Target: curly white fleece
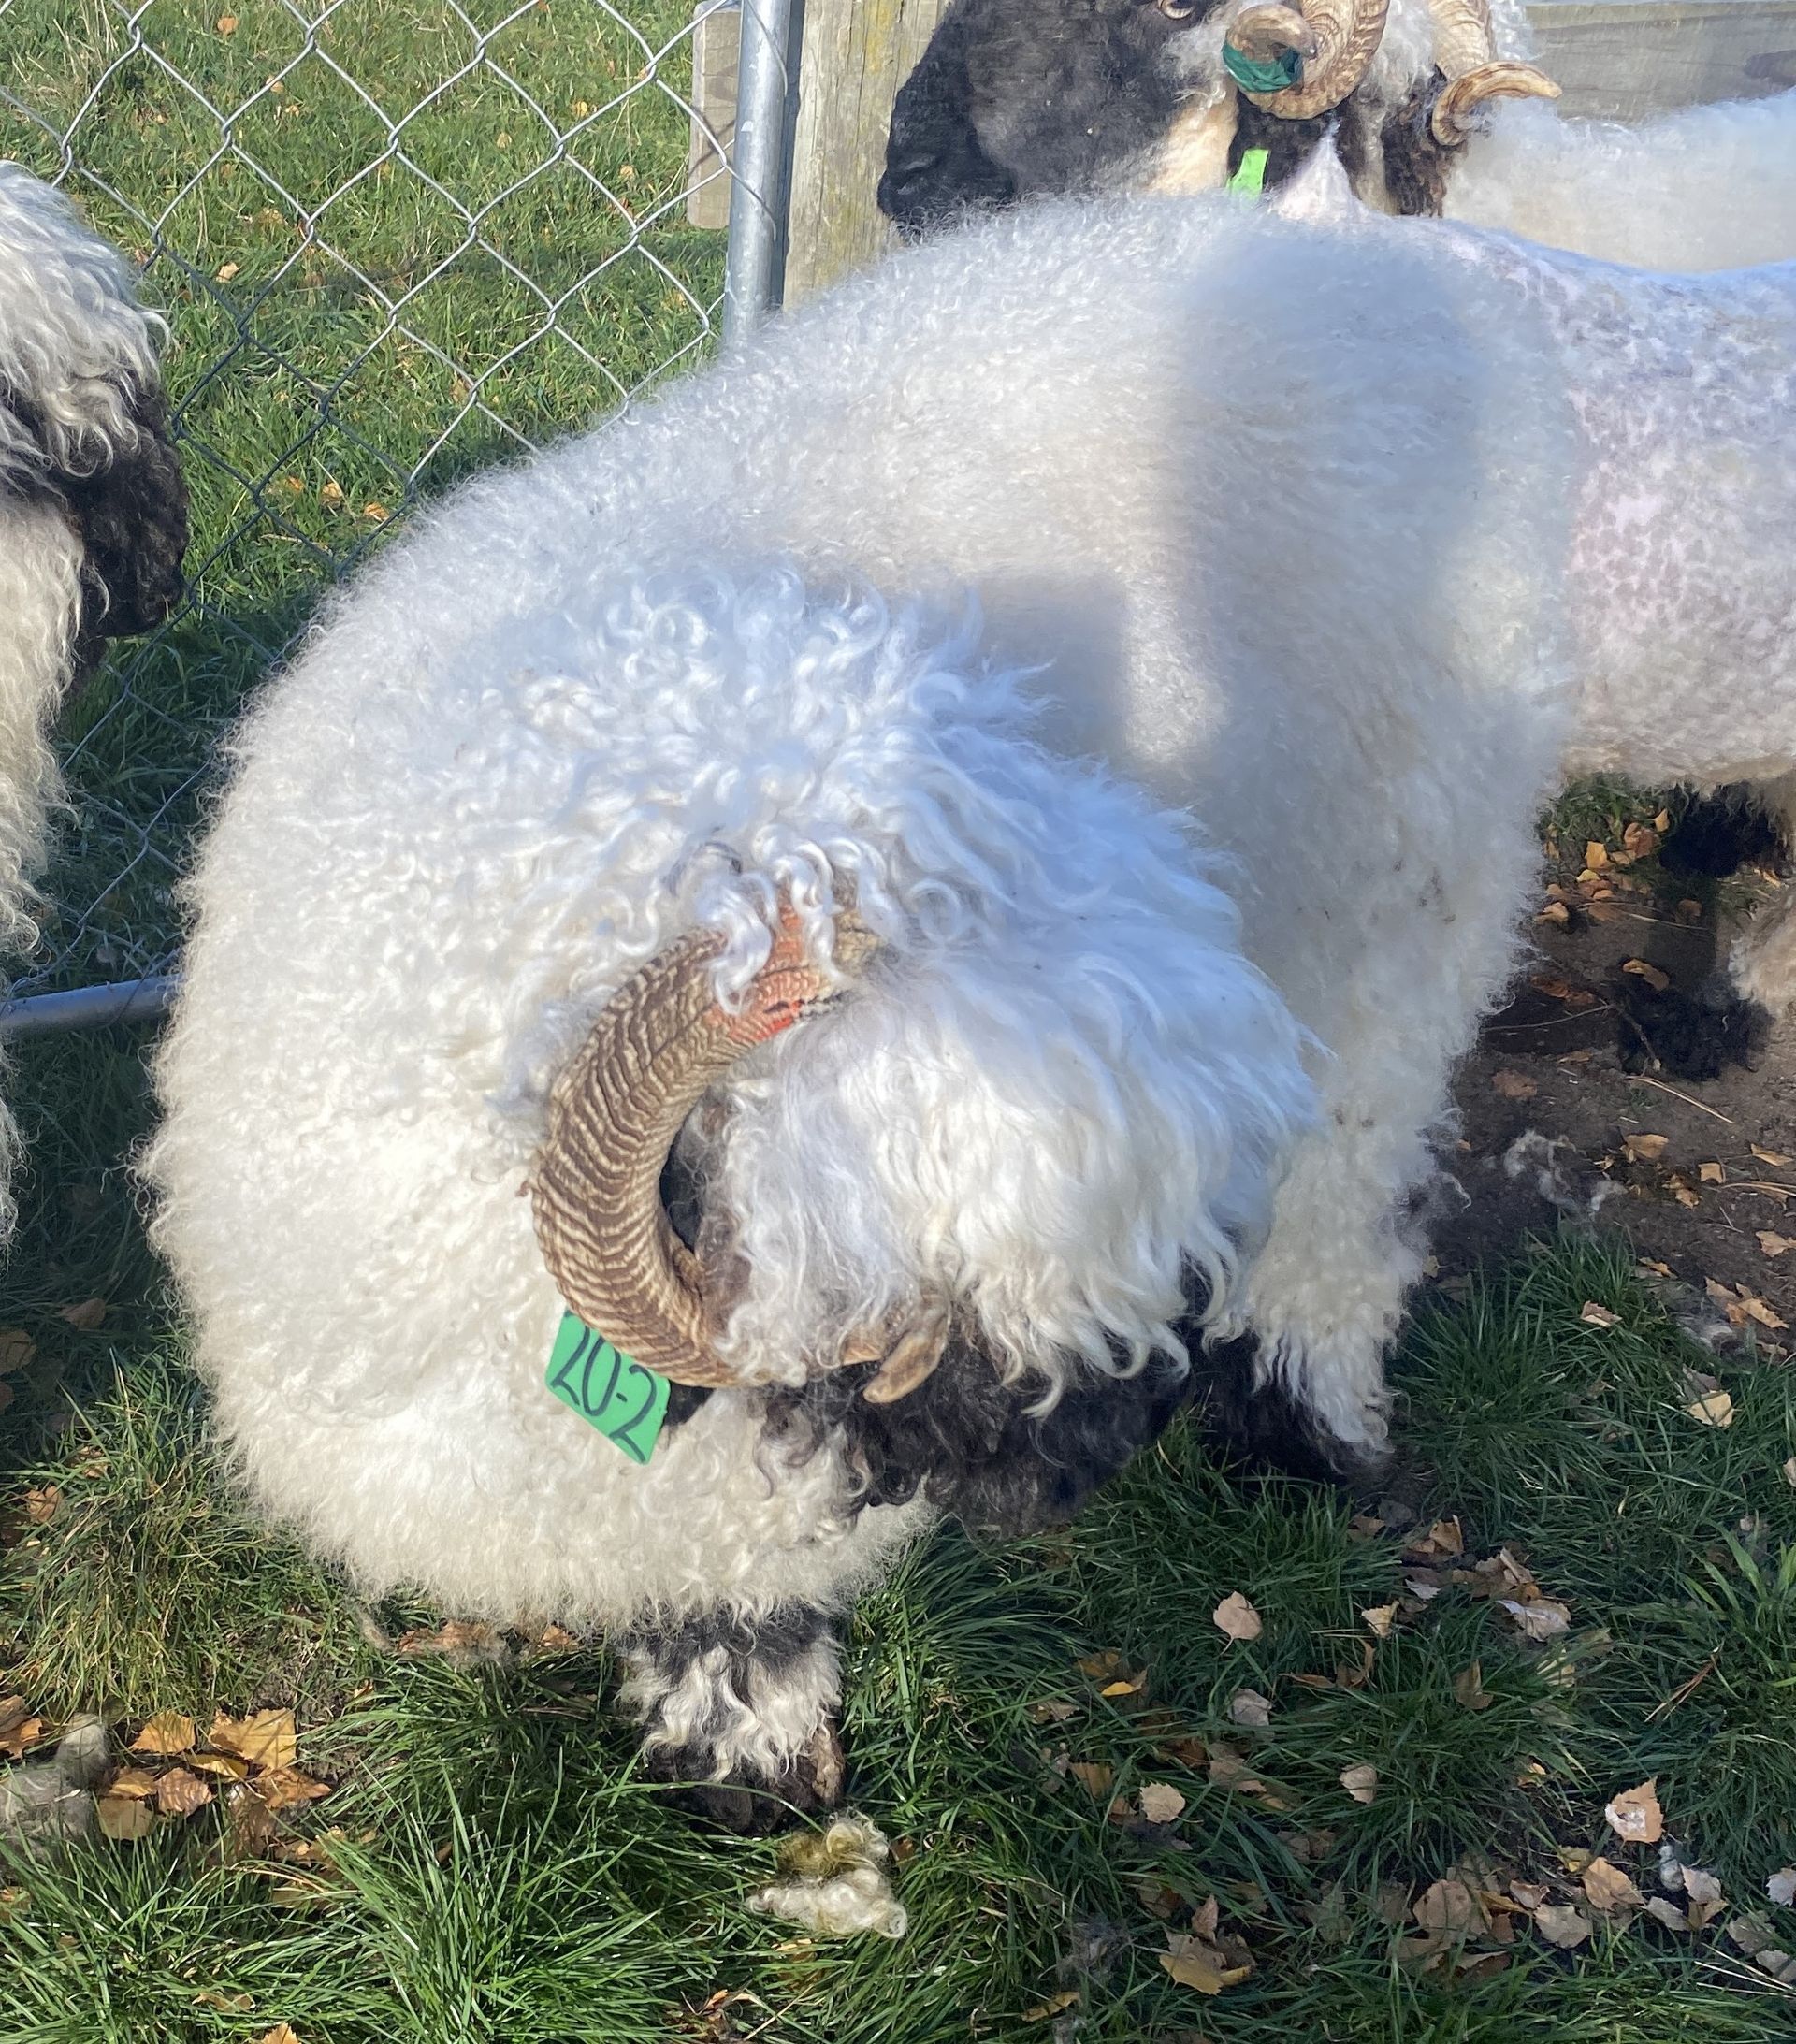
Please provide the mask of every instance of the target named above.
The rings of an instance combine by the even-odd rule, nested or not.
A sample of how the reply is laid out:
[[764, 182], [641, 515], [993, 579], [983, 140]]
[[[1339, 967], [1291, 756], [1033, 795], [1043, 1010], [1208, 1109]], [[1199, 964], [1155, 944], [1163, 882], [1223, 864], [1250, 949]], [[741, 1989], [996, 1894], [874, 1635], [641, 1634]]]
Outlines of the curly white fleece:
[[[517, 1193], [553, 1076], [625, 976], [694, 921], [729, 932], [728, 981], [752, 967], [775, 888], [789, 885], [819, 938], [828, 893], [850, 882], [889, 949], [852, 1000], [768, 1047], [732, 1086], [713, 1185], [746, 1227], [750, 1282], [731, 1339], [745, 1371], [788, 1378], [850, 1317], [937, 1286], [976, 1310], [999, 1353], [1052, 1383], [1163, 1340], [1180, 1256], [1226, 1280], [1225, 1324], [1250, 1327], [1326, 1430], [1362, 1447], [1383, 1437], [1382, 1355], [1422, 1254], [1406, 1225], [1456, 1060], [1513, 967], [1540, 805], [1579, 745], [1615, 756], [1701, 727], [1710, 772], [1748, 699], [1796, 700], [1788, 619], [1694, 675], [1674, 643], [1637, 670], [1628, 730], [1606, 716], [1639, 588], [1610, 578], [1591, 506], [1626, 500], [1633, 412], [1679, 446], [1775, 367], [1796, 276], [1672, 286], [1450, 227], [1340, 212], [1308, 223], [1213, 200], [1039, 208], [895, 259], [605, 430], [460, 492], [345, 595], [244, 726], [234, 777], [193, 884], [188, 984], [162, 1059], [158, 1234], [192, 1305], [223, 1428], [265, 1499], [374, 1582], [419, 1579], [465, 1608], [594, 1618], [848, 1599], [927, 1513], [853, 1512], [833, 1448], [794, 1466], [768, 1449], [753, 1393], [717, 1394], [639, 1471], [543, 1390], [558, 1305]], [[1740, 588], [1763, 592], [1789, 526], [1787, 419], [1736, 447], [1726, 524]], [[1716, 505], [1657, 490], [1639, 508], [1656, 559], [1706, 544]], [[1703, 365], [1700, 388], [1665, 376], [1665, 334]]]

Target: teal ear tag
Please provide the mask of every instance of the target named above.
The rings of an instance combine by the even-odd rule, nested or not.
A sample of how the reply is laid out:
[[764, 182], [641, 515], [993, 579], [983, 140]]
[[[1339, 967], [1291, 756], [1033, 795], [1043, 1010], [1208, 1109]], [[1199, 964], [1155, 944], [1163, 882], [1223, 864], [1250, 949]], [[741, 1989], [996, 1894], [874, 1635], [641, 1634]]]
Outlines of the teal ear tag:
[[630, 1358], [571, 1312], [564, 1312], [549, 1360], [546, 1381], [550, 1390], [638, 1465], [647, 1465], [664, 1423], [671, 1387], [670, 1380]]
[[1262, 94], [1270, 94], [1297, 86], [1302, 79], [1302, 58], [1299, 51], [1292, 48], [1282, 49], [1274, 59], [1263, 63], [1253, 60], [1225, 39], [1222, 51], [1224, 65], [1230, 77], [1245, 91]]

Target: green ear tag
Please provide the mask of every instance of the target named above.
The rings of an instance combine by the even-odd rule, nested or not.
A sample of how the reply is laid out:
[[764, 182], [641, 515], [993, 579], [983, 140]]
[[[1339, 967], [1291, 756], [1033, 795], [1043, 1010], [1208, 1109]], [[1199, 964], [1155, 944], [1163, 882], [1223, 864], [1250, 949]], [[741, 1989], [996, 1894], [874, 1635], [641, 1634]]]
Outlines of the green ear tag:
[[1222, 51], [1224, 65], [1230, 77], [1243, 89], [1251, 93], [1270, 94], [1297, 86], [1302, 79], [1302, 58], [1300, 52], [1291, 48], [1282, 49], [1273, 60], [1262, 63], [1250, 58], [1225, 39]]
[[647, 1465], [665, 1419], [671, 1386], [670, 1380], [634, 1361], [570, 1312], [564, 1313], [548, 1362], [547, 1388], [639, 1465]]
[[1245, 150], [1238, 167], [1227, 181], [1226, 189], [1233, 192], [1258, 196], [1263, 190], [1269, 152], [1264, 148]]

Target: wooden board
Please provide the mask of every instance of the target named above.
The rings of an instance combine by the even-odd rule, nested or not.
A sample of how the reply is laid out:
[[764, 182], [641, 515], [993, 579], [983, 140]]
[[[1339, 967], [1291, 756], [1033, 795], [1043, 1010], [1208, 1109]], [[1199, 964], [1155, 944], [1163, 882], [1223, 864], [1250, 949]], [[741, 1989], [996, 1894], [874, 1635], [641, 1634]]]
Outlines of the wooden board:
[[[731, 193], [727, 166], [733, 136], [738, 80], [741, 13], [738, 6], [716, 7], [711, 0], [699, 0], [691, 34], [692, 79], [690, 104], [697, 117], [690, 122], [686, 190], [688, 221], [694, 227], [727, 230]], [[721, 156], [712, 138], [723, 146]]]
[[926, 47], [942, 9], [942, 0], [805, 0], [801, 87], [792, 175], [786, 299], [793, 303], [876, 255], [887, 244], [887, 227], [875, 204], [893, 98]]
[[1687, 105], [1763, 95], [1796, 86], [1796, 6], [1789, 0], [1537, 0], [1528, 7], [1543, 66], [1565, 88], [1560, 109], [1569, 113], [1631, 120]]

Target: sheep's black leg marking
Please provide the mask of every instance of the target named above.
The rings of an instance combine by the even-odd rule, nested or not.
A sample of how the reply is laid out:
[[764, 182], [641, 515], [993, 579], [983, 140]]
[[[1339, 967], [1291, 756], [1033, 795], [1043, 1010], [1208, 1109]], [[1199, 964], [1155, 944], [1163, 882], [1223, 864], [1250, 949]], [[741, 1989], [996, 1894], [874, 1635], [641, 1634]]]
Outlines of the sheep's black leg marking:
[[1669, 870], [1708, 879], [1725, 878], [1745, 864], [1780, 863], [1788, 853], [1777, 822], [1767, 811], [1751, 783], [1725, 785], [1709, 794], [1691, 798], [1659, 846], [1659, 860]]
[[1437, 71], [1426, 84], [1415, 88], [1383, 120], [1379, 139], [1387, 194], [1397, 213], [1408, 216], [1439, 216], [1442, 210], [1446, 185], [1455, 152], [1437, 142], [1428, 124], [1434, 103], [1445, 80]]
[[1317, 1427], [1314, 1418], [1274, 1373], [1263, 1385], [1254, 1383], [1259, 1342], [1250, 1334], [1195, 1352], [1189, 1399], [1201, 1414], [1208, 1438], [1226, 1462], [1250, 1471], [1282, 1474], [1311, 1481], [1337, 1482], [1360, 1474], [1354, 1458]]
[[1761, 1059], [1773, 1020], [1767, 1009], [1756, 1001], [1740, 996], [1722, 974], [1715, 973], [1692, 994], [1673, 986], [1658, 992], [1637, 976], [1615, 974], [1607, 990], [1618, 1018], [1618, 1056], [1624, 1070], [1638, 1072], [1654, 1065], [1674, 1076], [1700, 1081], [1716, 1078], [1731, 1066], [1755, 1067]]
[[791, 1821], [793, 1808], [806, 1812], [833, 1807], [841, 1795], [844, 1759], [833, 1718], [839, 1697], [837, 1645], [827, 1614], [812, 1606], [789, 1603], [755, 1616], [719, 1610], [629, 1633], [616, 1643], [627, 1672], [623, 1700], [641, 1720], [648, 1771], [657, 1779], [689, 1784], [681, 1800], [700, 1814], [737, 1831], [770, 1831]]

